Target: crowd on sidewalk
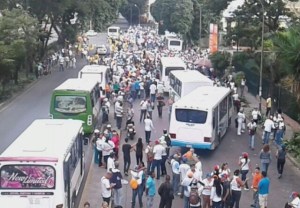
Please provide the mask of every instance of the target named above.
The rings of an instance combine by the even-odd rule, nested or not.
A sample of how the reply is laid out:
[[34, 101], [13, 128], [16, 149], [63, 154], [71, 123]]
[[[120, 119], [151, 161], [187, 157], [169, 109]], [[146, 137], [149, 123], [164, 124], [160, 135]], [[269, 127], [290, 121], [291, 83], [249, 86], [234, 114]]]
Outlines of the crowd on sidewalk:
[[[155, 128], [152, 121], [153, 111], [158, 113], [158, 117], [162, 118], [163, 107], [167, 106], [170, 110], [173, 103], [172, 99], [165, 100], [162, 89], [162, 84], [159, 80], [159, 72], [157, 68], [157, 60], [162, 56], [166, 55], [170, 56], [177, 55], [186, 58], [197, 58], [196, 51], [190, 50], [178, 55], [171, 51], [164, 51], [162, 40], [148, 29], [132, 28], [128, 32], [123, 34], [119, 41], [111, 41], [111, 58], [106, 59], [105, 63], [111, 67], [111, 80], [103, 90], [106, 98], [102, 101], [102, 123], [106, 125], [101, 133], [97, 128], [94, 133], [94, 163], [107, 171], [100, 181], [101, 185], [101, 193], [103, 201], [102, 207], [106, 207], [113, 202], [115, 208], [123, 208], [123, 185], [128, 183], [132, 190], [131, 207], [144, 207], [144, 198], [146, 198], [146, 208], [152, 208], [154, 198], [160, 196], [159, 208], [167, 208], [172, 207], [172, 202], [175, 197], [182, 197], [182, 208], [206, 208], [210, 207], [217, 208], [239, 208], [240, 201], [243, 191], [247, 191], [251, 188], [253, 192], [253, 202], [252, 207], [261, 208], [266, 208], [269, 191], [270, 181], [267, 173], [271, 161], [270, 142], [271, 132], [277, 146], [278, 178], [282, 177], [286, 154], [285, 147], [282, 142], [284, 134], [284, 121], [279, 109], [275, 115], [271, 117], [271, 98], [266, 101], [266, 121], [256, 107], [251, 114], [251, 120], [246, 126], [246, 116], [243, 109], [240, 105], [240, 98], [244, 96], [245, 78], [239, 83], [235, 83], [234, 78], [230, 75], [224, 83], [232, 89], [234, 103], [237, 113], [236, 118], [237, 135], [239, 136], [246, 132], [249, 134], [249, 145], [250, 151], [255, 149], [255, 143], [259, 142], [257, 128], [261, 123], [264, 129], [264, 133], [261, 140], [264, 145], [259, 155], [261, 165], [252, 167], [250, 155], [246, 152], [241, 152], [241, 156], [235, 159], [239, 162], [239, 168], [231, 172], [226, 161], [222, 161], [209, 171], [203, 175], [201, 158], [197, 156], [193, 148], [182, 154], [178, 152], [170, 154], [171, 142], [167, 129], [162, 132], [162, 136], [155, 141], [150, 132]], [[132, 124], [134, 129], [133, 119], [136, 113], [133, 108], [133, 102], [138, 102], [140, 107], [140, 122], [144, 124], [145, 130], [144, 140], [140, 137], [135, 144], [129, 144], [129, 138], [127, 132], [127, 125]], [[300, 208], [299, 195], [293, 192], [291, 202], [286, 205], [295, 208]], [[114, 115], [117, 129], [113, 129], [109, 117], [110, 112]], [[123, 154], [124, 169], [120, 170], [119, 159], [120, 150]], [[120, 138], [120, 131], [125, 126], [126, 137]], [[135, 151], [136, 163], [132, 162], [131, 151]], [[158, 187], [157, 181], [163, 176], [165, 181]], [[166, 165], [170, 165], [172, 172], [167, 173]], [[152, 51], [157, 49], [161, 51], [151, 55]], [[140, 53], [133, 53], [135, 49], [143, 51]], [[120, 145], [120, 139], [124, 139], [124, 144]], [[126, 119], [126, 125], [122, 125], [123, 119]], [[88, 202], [84, 206], [89, 207]]]

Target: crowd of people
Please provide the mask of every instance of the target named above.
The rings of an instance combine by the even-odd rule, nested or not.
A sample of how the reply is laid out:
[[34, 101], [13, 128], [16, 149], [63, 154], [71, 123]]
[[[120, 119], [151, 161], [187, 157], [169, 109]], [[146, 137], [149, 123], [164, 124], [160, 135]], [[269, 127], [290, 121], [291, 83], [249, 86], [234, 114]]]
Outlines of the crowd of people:
[[[97, 60], [110, 66], [111, 72], [111, 79], [103, 91], [105, 98], [102, 103], [102, 123], [106, 125], [102, 132], [95, 130], [93, 143], [95, 152], [94, 157], [95, 164], [108, 170], [100, 180], [103, 203], [101, 207], [106, 207], [113, 201], [114, 207], [119, 208], [124, 206], [123, 197], [124, 199], [123, 185], [128, 184], [132, 190], [131, 207], [144, 207], [143, 201], [146, 197], [146, 208], [153, 208], [154, 197], [160, 196], [159, 208], [170, 208], [175, 197], [183, 198], [182, 207], [187, 208], [239, 208], [242, 190], [246, 191], [253, 190], [253, 203], [250, 207], [261, 208], [266, 208], [270, 184], [268, 176], [268, 169], [271, 161], [270, 138], [271, 132], [275, 139], [277, 150], [278, 178], [282, 177], [286, 154], [286, 149], [282, 142], [285, 128], [280, 110], [272, 117], [267, 109], [266, 118], [263, 122], [264, 117], [256, 107], [251, 113], [251, 120], [246, 125], [246, 116], [243, 108], [237, 104], [240, 98], [244, 96], [245, 77], [238, 86], [230, 75], [226, 82], [233, 92], [233, 98], [237, 113], [236, 125], [237, 129], [237, 135], [241, 135], [245, 132], [249, 134], [249, 149], [254, 151], [257, 134], [256, 130], [260, 124], [264, 127], [264, 133], [262, 139], [263, 147], [259, 154], [261, 164], [254, 167], [251, 164], [251, 158], [247, 152], [242, 152], [238, 160], [239, 168], [232, 172], [226, 162], [215, 166], [211, 171], [203, 174], [201, 158], [197, 156], [193, 148], [184, 153], [170, 151], [171, 145], [170, 136], [165, 128], [162, 133], [162, 137], [154, 141], [151, 132], [155, 127], [152, 121], [153, 112], [157, 111], [159, 118], [163, 117], [162, 110], [165, 105], [170, 109], [174, 101], [163, 97], [162, 84], [159, 80], [158, 62], [161, 56], [179, 56], [188, 62], [194, 62], [194, 60], [204, 56], [191, 49], [184, 52], [177, 53], [165, 50], [162, 39], [148, 29], [130, 28], [127, 32], [121, 35], [120, 40], [111, 40], [110, 45], [110, 57], [99, 57]], [[128, 135], [123, 140], [121, 145], [120, 131], [124, 125], [127, 132], [127, 125], [133, 122], [136, 113], [133, 108], [133, 102], [139, 103], [139, 121], [144, 124], [145, 135], [144, 142], [140, 134], [136, 143], [131, 144]], [[299, 196], [297, 193], [293, 193], [291, 202], [286, 204], [287, 207], [300, 208]], [[116, 130], [112, 129], [112, 122], [109, 118], [110, 111], [114, 114]], [[119, 156], [122, 150], [124, 168], [120, 171]], [[163, 176], [165, 181], [158, 186], [157, 181]], [[136, 162], [132, 162], [131, 154], [134, 150]], [[268, 99], [266, 105], [268, 110], [272, 101]], [[167, 173], [167, 165], [170, 165], [171, 172]], [[126, 119], [126, 124], [122, 123], [122, 119]], [[89, 207], [89, 203], [84, 206]]]

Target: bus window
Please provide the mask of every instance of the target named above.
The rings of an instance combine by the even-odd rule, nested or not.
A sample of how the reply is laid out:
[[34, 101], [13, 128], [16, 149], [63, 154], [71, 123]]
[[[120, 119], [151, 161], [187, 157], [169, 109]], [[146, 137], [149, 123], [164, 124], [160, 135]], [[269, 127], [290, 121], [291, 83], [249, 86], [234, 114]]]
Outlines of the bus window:
[[192, 123], [203, 124], [206, 122], [207, 117], [207, 113], [208, 112], [204, 111], [189, 109], [176, 109], [175, 112], [176, 120], [180, 122]]
[[227, 106], [228, 108], [227, 103], [227, 97], [225, 97], [219, 105], [220, 113], [220, 119], [218, 120], [222, 120], [227, 113]]
[[83, 96], [55, 96], [55, 110], [62, 113], [81, 113], [86, 111], [86, 98]]
[[184, 68], [182, 67], [166, 67], [165, 72], [165, 76], [168, 76], [170, 72], [171, 71], [180, 70], [184, 70]]
[[0, 189], [55, 189], [55, 170], [52, 166], [46, 165], [34, 165], [5, 165], [1, 167], [0, 171], [1, 181], [0, 185]]
[[181, 45], [181, 41], [174, 40], [170, 40], [169, 44], [172, 46], [180, 46]]

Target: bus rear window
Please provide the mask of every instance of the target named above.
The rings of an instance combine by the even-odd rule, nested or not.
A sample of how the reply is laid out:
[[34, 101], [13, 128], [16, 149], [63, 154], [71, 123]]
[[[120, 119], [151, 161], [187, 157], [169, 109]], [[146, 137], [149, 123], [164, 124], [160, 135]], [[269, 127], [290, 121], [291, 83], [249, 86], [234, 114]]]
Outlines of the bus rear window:
[[173, 41], [171, 40], [169, 44], [169, 45], [174, 46], [180, 46], [181, 45], [181, 41]]
[[176, 120], [180, 122], [192, 123], [203, 124], [206, 122], [207, 116], [207, 112], [205, 111], [189, 109], [176, 109], [175, 112]]
[[171, 71], [180, 70], [184, 70], [184, 67], [166, 67], [165, 72], [165, 76], [168, 76]]
[[55, 189], [55, 170], [52, 166], [46, 165], [5, 165], [1, 167], [0, 172], [1, 178], [0, 189], [51, 189]]
[[86, 111], [86, 97], [82, 96], [56, 96], [55, 99], [55, 109], [57, 112], [66, 113], [82, 113]]
[[117, 29], [109, 29], [109, 32], [114, 33], [118, 32], [117, 31]]

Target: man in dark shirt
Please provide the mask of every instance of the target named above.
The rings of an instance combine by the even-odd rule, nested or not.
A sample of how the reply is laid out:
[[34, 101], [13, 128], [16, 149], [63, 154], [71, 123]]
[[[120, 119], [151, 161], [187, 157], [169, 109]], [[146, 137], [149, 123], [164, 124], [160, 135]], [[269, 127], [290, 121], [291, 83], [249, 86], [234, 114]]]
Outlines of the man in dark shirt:
[[124, 159], [124, 173], [127, 177], [128, 176], [128, 172], [131, 162], [130, 154], [132, 147], [133, 146], [128, 143], [128, 138], [125, 138], [125, 142], [122, 146], [122, 150]]
[[159, 186], [158, 192], [161, 198], [160, 201], [159, 208], [171, 208], [172, 206], [172, 202], [174, 198], [173, 192], [173, 188], [171, 183], [170, 182], [170, 176], [168, 175], [166, 175], [166, 181]]

